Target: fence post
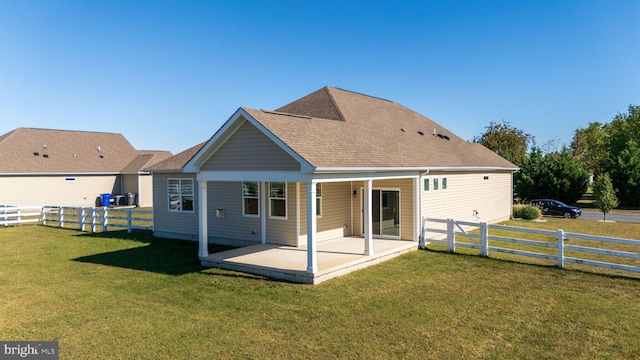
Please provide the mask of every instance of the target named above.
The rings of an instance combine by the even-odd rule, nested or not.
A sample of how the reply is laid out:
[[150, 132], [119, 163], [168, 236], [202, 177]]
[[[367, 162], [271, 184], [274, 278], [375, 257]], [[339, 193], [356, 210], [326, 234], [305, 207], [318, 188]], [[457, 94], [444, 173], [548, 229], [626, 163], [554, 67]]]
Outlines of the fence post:
[[84, 231], [84, 206], [80, 206], [80, 213], [78, 218], [79, 220], [79, 227], [80, 231]]
[[41, 207], [41, 211], [40, 222], [42, 225], [46, 225], [46, 216], [45, 207], [43, 204]]
[[563, 267], [564, 269], [564, 232], [561, 228], [559, 231], [558, 229], [558, 267], [562, 269]]
[[454, 224], [454, 220], [452, 219], [447, 219], [447, 251], [451, 253], [455, 253], [455, 241]]
[[102, 221], [103, 225], [103, 232], [107, 232], [108, 230], [108, 209], [107, 207], [103, 207], [103, 217]]
[[480, 225], [480, 256], [484, 257], [488, 257], [488, 226], [487, 222], [481, 222]]
[[64, 227], [64, 208], [65, 207], [61, 206], [59, 208], [59, 227]]
[[91, 209], [91, 232], [93, 233], [95, 232], [96, 224], [95, 220], [96, 216], [96, 209], [97, 208], [93, 207]]
[[130, 233], [132, 232], [132, 215], [131, 208], [129, 208], [127, 209], [128, 223], [128, 229], [127, 227], [128, 233]]
[[426, 217], [423, 216], [421, 220], [421, 231], [419, 237], [419, 247], [420, 249], [424, 249], [426, 248], [425, 229], [426, 221]]

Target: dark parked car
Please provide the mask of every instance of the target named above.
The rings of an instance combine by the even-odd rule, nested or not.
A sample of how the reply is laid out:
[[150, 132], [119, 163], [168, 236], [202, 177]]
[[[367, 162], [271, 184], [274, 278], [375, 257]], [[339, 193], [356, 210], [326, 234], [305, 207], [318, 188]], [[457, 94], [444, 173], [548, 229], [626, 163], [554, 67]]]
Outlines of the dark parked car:
[[529, 201], [531, 205], [539, 207], [542, 211], [543, 215], [547, 215], [562, 216], [565, 218], [578, 218], [581, 214], [581, 209], [577, 207], [567, 205], [559, 201], [551, 199], [536, 199]]

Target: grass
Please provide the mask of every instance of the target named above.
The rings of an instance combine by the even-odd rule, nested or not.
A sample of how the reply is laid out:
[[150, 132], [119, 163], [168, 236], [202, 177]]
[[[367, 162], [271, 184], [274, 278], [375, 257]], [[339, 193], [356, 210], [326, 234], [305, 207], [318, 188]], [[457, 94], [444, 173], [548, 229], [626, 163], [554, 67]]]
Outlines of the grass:
[[90, 234], [70, 230], [37, 226], [0, 227], [0, 340], [58, 340], [61, 359], [84, 359], [317, 358], [524, 359], [640, 359], [640, 280], [628, 277], [606, 275], [432, 251], [416, 251], [378, 265], [314, 286], [291, 284], [223, 270], [201, 268], [197, 260], [197, 243], [152, 238], [147, 232]]

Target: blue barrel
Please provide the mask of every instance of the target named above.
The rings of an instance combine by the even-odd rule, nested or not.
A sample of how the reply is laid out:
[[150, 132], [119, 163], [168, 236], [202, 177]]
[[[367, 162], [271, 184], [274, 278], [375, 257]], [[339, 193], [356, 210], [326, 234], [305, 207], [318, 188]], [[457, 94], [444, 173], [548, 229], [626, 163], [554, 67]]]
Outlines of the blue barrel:
[[102, 206], [106, 206], [105, 207], [110, 205], [110, 202], [111, 194], [101, 194], [102, 200]]

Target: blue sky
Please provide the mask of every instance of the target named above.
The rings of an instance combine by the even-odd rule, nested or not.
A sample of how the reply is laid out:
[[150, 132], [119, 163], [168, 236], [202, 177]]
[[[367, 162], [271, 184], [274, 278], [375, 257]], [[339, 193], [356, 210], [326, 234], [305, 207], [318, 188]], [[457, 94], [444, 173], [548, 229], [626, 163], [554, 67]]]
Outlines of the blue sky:
[[606, 122], [632, 104], [640, 106], [640, 1], [200, 1], [56, 1], [0, 0], [0, 135], [19, 127], [65, 129], [122, 133], [138, 149], [161, 149], [177, 153], [207, 139], [240, 107], [274, 109], [327, 85], [393, 100], [429, 117], [466, 140], [482, 133], [490, 121], [505, 121], [534, 136], [539, 146], [552, 139], [569, 145], [576, 128], [584, 128], [591, 122]]

